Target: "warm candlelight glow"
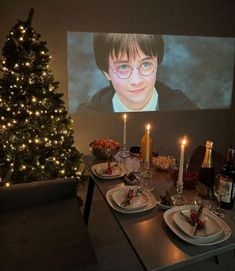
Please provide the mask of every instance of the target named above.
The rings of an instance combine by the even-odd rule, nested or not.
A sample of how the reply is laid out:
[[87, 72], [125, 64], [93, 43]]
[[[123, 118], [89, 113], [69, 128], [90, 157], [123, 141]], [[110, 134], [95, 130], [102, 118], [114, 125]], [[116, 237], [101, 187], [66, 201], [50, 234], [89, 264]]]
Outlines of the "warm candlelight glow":
[[125, 113], [123, 116], [124, 121], [125, 120], [127, 119], [127, 115]]
[[149, 131], [150, 131], [150, 124], [147, 124], [146, 126], [146, 130]]
[[5, 185], [7, 186], [5, 187], [9, 187], [10, 185], [10, 183], [8, 181]]
[[185, 138], [183, 138], [181, 142], [182, 145], [186, 145], [187, 143], [187, 139]]
[[187, 136], [185, 135], [184, 137], [180, 138], [178, 142], [179, 142], [180, 145], [182, 145], [186, 146], [189, 142], [189, 140]]

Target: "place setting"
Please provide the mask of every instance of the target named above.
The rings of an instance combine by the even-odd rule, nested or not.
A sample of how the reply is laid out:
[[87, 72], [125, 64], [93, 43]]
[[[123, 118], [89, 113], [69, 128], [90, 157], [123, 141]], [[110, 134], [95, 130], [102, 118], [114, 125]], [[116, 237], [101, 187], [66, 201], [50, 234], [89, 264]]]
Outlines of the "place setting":
[[139, 186], [131, 185], [133, 186], [127, 186], [115, 188], [108, 190], [106, 194], [106, 198], [111, 207], [115, 210], [122, 213], [137, 213], [146, 211], [151, 209], [155, 207], [156, 205], [156, 200], [153, 194], [146, 189]]
[[167, 225], [178, 237], [187, 242], [195, 245], [204, 246], [212, 245], [217, 244], [226, 240], [231, 236], [231, 230], [229, 226], [219, 217], [213, 213], [209, 210], [200, 206], [182, 205], [184, 206], [176, 206], [164, 212], [163, 216], [164, 220]]
[[118, 153], [120, 147], [120, 143], [114, 140], [110, 139], [96, 139], [89, 144], [92, 154], [97, 158], [101, 160], [106, 160], [106, 162], [99, 163], [95, 164], [91, 167], [92, 172], [94, 175], [102, 180], [108, 180], [123, 177], [126, 172], [125, 166], [121, 163], [117, 161], [112, 161], [116, 159], [112, 158]]

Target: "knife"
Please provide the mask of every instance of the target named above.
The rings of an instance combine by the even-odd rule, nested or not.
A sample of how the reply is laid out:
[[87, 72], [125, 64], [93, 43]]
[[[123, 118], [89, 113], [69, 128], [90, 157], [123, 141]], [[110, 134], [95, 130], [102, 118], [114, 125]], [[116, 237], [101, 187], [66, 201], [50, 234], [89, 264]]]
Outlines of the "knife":
[[185, 220], [192, 226], [196, 225], [194, 224], [193, 220], [191, 220], [188, 216], [184, 214], [182, 210], [181, 209], [180, 213]]

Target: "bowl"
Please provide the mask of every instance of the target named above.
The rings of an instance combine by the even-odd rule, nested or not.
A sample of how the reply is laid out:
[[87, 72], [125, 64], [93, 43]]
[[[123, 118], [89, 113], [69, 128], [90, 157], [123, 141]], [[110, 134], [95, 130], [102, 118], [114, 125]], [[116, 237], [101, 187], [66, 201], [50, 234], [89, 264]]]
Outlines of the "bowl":
[[106, 150], [108, 148], [110, 151], [110, 156], [115, 156], [119, 150], [120, 146], [120, 143], [114, 140], [110, 139], [97, 139], [93, 141], [89, 144], [92, 154], [99, 159], [107, 159], [108, 157]]
[[156, 169], [164, 171], [168, 171], [169, 169], [170, 168], [176, 164], [176, 160], [173, 156], [169, 156], [170, 155], [166, 156], [158, 156], [152, 157], [152, 163], [155, 167]]
[[[183, 174], [183, 184], [185, 189], [195, 189], [197, 185], [198, 179], [198, 173], [191, 171], [184, 171]], [[175, 185], [178, 179], [178, 168], [176, 167], [174, 167], [169, 170], [169, 171], [172, 178], [175, 183]]]

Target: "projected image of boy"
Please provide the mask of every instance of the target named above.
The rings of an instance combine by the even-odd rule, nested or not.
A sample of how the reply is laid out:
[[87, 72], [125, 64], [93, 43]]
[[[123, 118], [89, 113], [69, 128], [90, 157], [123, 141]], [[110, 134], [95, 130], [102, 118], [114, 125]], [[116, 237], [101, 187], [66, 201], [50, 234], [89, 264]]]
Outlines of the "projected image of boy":
[[157, 71], [163, 59], [164, 51], [164, 43], [161, 35], [139, 34], [104, 33], [94, 33], [93, 45], [96, 64], [110, 83], [110, 86], [100, 90], [94, 95], [89, 103], [81, 104], [79, 108], [79, 112], [115, 112], [148, 111], [185, 109], [195, 109], [198, 107], [179, 90], [171, 90], [168, 86], [157, 80]]

